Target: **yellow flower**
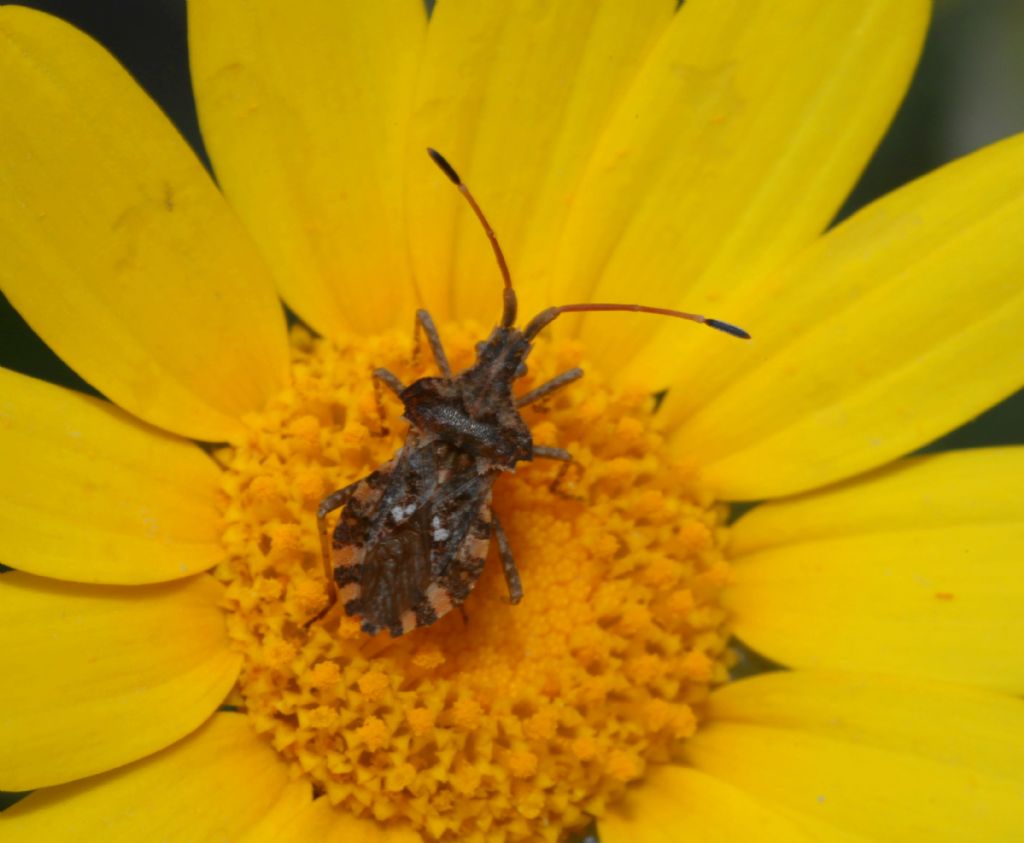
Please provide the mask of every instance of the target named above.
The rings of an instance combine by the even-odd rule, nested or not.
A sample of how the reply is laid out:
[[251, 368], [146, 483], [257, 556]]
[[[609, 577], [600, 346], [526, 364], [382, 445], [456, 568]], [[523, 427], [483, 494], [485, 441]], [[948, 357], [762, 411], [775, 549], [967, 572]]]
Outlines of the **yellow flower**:
[[[1023, 378], [1024, 136], [1003, 141], [911, 184], [825, 231], [895, 111], [919, 50], [929, 11], [924, 0], [758, 3], [734, 0], [526, 3], [439, 2], [428, 24], [419, 0], [357, 3], [195, 0], [189, 16], [193, 84], [219, 191], [159, 111], [100, 47], [62, 23], [24, 8], [0, 8], [0, 283], [28, 322], [109, 404], [8, 372], [0, 373], [0, 560], [18, 570], [1, 576], [0, 788], [35, 791], [0, 818], [8, 840], [558, 840], [595, 817], [604, 843], [674, 839], [1011, 839], [1024, 823], [1022, 601], [1024, 450], [1012, 447], [900, 459], [1018, 388]], [[582, 470], [563, 473], [539, 461], [497, 481], [494, 498], [522, 572], [525, 600], [509, 607], [495, 558], [460, 614], [396, 639], [365, 636], [339, 609], [304, 627], [325, 601], [314, 515], [320, 497], [388, 460], [402, 436], [397, 401], [375, 395], [368, 372], [384, 364], [406, 379], [434, 371], [409, 334], [417, 303], [432, 310], [454, 363], [463, 367], [499, 310], [499, 283], [486, 240], [458, 195], [424, 158], [428, 144], [450, 156], [497, 228], [527, 316], [552, 303], [625, 300], [705, 311], [743, 324], [756, 338], [748, 345], [666, 319], [605, 313], [563, 317], [537, 345], [523, 389], [582, 360], [587, 377], [525, 413], [538, 442], [569, 448]], [[730, 633], [789, 669], [728, 683]], [[319, 335], [285, 329], [277, 294]], [[727, 502], [771, 499], [726, 527]]]

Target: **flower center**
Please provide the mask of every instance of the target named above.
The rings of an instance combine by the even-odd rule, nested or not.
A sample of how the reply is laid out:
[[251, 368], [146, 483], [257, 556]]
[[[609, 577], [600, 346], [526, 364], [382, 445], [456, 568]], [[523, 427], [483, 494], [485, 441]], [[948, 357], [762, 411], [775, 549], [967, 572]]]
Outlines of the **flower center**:
[[[394, 456], [406, 429], [400, 402], [386, 389], [375, 388], [370, 374], [378, 365], [391, 369], [406, 383], [435, 372], [426, 347], [414, 356], [412, 339], [396, 333], [373, 338], [342, 337], [332, 344], [295, 330], [291, 386], [250, 420], [246, 440], [217, 454], [224, 466], [224, 542], [228, 558], [215, 573], [225, 581], [230, 635], [245, 657], [239, 689], [252, 723], [287, 761], [337, 807], [381, 822], [411, 825], [430, 840], [558, 838], [566, 830], [586, 823], [653, 762], [665, 761], [697, 727], [696, 709], [713, 683], [725, 680], [726, 615], [717, 598], [730, 573], [721, 553], [723, 509], [702, 492], [695, 470], [672, 460], [654, 424], [649, 394], [613, 390], [594, 372], [522, 411], [537, 443], [565, 448], [575, 456], [573, 465], [538, 459], [495, 481], [494, 502], [522, 577], [523, 601], [512, 606], [495, 547], [463, 609], [399, 638], [366, 635], [340, 605], [307, 626], [328, 601], [314, 511], [325, 495], [366, 475]], [[525, 391], [580, 363], [578, 344], [540, 339], [516, 391]], [[474, 343], [485, 334], [470, 325], [441, 331], [455, 371], [472, 363]]]

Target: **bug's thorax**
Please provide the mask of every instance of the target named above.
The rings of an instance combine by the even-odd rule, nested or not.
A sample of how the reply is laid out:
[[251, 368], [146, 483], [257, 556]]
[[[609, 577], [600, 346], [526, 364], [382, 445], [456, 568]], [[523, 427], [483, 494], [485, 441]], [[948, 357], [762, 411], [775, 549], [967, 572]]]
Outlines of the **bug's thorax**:
[[488, 339], [477, 345], [477, 358], [473, 365], [450, 380], [436, 377], [420, 378], [401, 392], [406, 418], [416, 427], [430, 432], [459, 450], [479, 458], [479, 471], [512, 471], [518, 461], [533, 460], [533, 444], [530, 431], [518, 412], [512, 390], [513, 381], [522, 374], [525, 359], [532, 345], [515, 327], [496, 327]]

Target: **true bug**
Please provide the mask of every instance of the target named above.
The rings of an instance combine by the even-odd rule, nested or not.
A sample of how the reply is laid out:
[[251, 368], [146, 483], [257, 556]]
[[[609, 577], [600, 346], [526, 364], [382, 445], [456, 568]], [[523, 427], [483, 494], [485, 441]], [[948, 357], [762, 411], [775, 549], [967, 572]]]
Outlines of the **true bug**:
[[[410, 428], [402, 447], [385, 466], [324, 498], [317, 512], [326, 575], [337, 587], [325, 612], [339, 599], [348, 615], [361, 618], [363, 631], [372, 635], [385, 628], [395, 637], [434, 622], [465, 601], [480, 576], [493, 537], [497, 543], [512, 604], [523, 598], [520, 578], [505, 534], [490, 505], [495, 477], [537, 457], [569, 461], [572, 455], [559, 448], [535, 446], [519, 409], [582, 377], [581, 369], [569, 370], [516, 399], [512, 384], [522, 373], [535, 336], [562, 313], [588, 311], [634, 311], [664, 315], [698, 322], [744, 339], [750, 336], [737, 326], [695, 314], [638, 305], [608, 304], [572, 304], [544, 309], [521, 329], [516, 328], [517, 301], [507, 264], [494, 233], [475, 199], [450, 164], [433, 148], [428, 154], [464, 196], [486, 232], [505, 284], [502, 320], [486, 340], [478, 344], [476, 361], [465, 371], [453, 375], [432, 317], [425, 309], [417, 311], [416, 325], [426, 336], [442, 376], [422, 378], [406, 386], [389, 370], [377, 369], [372, 375], [392, 390], [403, 403]], [[327, 515], [343, 507], [333, 532], [329, 536]]]

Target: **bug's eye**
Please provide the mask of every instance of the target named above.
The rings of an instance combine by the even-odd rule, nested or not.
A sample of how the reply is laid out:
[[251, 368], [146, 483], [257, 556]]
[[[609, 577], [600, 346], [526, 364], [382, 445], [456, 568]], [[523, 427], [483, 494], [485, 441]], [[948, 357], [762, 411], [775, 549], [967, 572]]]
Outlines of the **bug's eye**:
[[516, 378], [520, 378], [526, 375], [528, 371], [528, 366], [524, 363], [520, 363], [516, 371], [515, 376]]

